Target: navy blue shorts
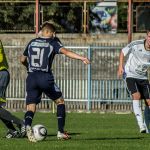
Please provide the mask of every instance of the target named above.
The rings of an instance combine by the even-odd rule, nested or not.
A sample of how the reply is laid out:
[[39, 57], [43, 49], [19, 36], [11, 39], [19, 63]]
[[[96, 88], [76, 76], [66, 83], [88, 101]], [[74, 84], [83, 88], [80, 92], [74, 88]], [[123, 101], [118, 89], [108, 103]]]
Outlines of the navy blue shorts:
[[54, 101], [62, 96], [62, 93], [56, 84], [55, 85], [54, 79], [52, 74], [43, 72], [32, 72], [34, 73], [29, 73], [27, 78], [26, 81], [26, 90], [27, 94], [26, 98], [26, 102], [27, 106], [29, 104], [35, 104], [33, 103], [37, 104], [40, 103], [41, 99], [42, 93], [45, 93], [50, 99]]

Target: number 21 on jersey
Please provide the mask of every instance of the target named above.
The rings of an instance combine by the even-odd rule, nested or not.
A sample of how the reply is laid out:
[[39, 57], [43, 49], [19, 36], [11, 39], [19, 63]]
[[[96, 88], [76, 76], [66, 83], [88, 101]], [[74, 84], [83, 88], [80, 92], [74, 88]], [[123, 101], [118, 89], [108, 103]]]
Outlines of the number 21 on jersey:
[[44, 49], [45, 48], [39, 49], [41, 48], [32, 48], [32, 50], [34, 54], [31, 54], [31, 65], [34, 67], [41, 67], [43, 63]]

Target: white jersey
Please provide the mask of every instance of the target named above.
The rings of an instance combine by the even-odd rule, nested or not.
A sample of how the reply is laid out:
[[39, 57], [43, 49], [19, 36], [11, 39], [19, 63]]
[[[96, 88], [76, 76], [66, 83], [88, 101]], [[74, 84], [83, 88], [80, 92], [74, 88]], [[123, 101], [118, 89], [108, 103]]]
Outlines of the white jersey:
[[145, 79], [149, 78], [147, 76], [147, 71], [149, 66], [150, 68], [150, 51], [147, 51], [144, 46], [144, 41], [146, 40], [142, 39], [144, 40], [137, 40], [132, 42], [122, 49], [122, 51], [124, 55], [124, 56], [128, 55], [128, 58], [125, 65], [125, 71], [126, 77], [129, 77], [141, 79]]

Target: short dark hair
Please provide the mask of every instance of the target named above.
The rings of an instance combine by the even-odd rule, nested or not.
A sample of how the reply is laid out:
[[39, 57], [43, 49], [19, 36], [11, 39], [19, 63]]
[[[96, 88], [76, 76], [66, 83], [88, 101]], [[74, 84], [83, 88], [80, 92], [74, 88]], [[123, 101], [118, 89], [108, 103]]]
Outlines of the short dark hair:
[[56, 30], [55, 26], [51, 23], [47, 21], [43, 23], [41, 29], [41, 30], [45, 29], [49, 30], [53, 32], [57, 31]]
[[148, 26], [146, 26], [145, 28], [147, 35], [150, 31], [150, 27]]
[[145, 31], [147, 31], [147, 35], [150, 31], [150, 28]]

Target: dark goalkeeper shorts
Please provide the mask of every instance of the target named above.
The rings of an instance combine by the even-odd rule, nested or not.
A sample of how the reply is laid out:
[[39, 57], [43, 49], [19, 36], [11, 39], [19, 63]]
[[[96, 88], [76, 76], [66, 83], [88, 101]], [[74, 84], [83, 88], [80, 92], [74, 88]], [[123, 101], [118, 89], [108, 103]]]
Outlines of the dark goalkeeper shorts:
[[34, 73], [29, 73], [27, 78], [26, 81], [26, 90], [27, 94], [26, 98], [26, 102], [27, 106], [29, 104], [35, 104], [33, 103], [37, 104], [40, 103], [41, 99], [42, 93], [46, 93], [44, 94], [50, 98], [50, 99], [54, 101], [59, 98], [62, 97], [62, 93], [58, 87], [55, 83], [53, 78], [51, 74], [50, 76], [50, 73], [40, 72], [32, 72]]
[[129, 92], [131, 95], [137, 92], [139, 92], [141, 94], [141, 98], [144, 99], [150, 99], [150, 85], [148, 80], [146, 79], [142, 79], [130, 78], [126, 78], [126, 81], [125, 79], [127, 86], [127, 88]]

